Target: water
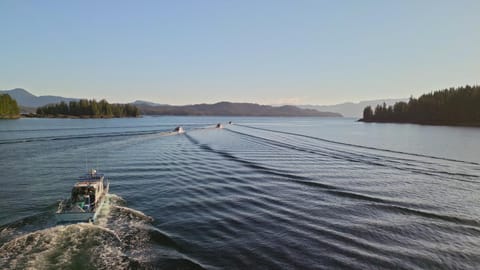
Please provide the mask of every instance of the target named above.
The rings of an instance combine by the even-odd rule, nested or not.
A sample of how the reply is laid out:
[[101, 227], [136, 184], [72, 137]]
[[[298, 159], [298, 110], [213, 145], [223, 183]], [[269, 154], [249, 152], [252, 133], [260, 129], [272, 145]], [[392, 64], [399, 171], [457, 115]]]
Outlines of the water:
[[[388, 269], [478, 269], [480, 265], [480, 157], [480, 128], [438, 127], [407, 125], [358, 123], [351, 119], [302, 118], [146, 117], [139, 119], [82, 120], [78, 119], [27, 119], [0, 122], [0, 269], [7, 269], [292, 269], [365, 268]], [[69, 195], [75, 177], [85, 172], [85, 160], [89, 167], [99, 167], [111, 181], [111, 195], [96, 224], [55, 225], [53, 219], [58, 200]], [[187, 134], [172, 135], [169, 131], [180, 124], [185, 127]], [[234, 121], [223, 129], [213, 129], [214, 123]]]

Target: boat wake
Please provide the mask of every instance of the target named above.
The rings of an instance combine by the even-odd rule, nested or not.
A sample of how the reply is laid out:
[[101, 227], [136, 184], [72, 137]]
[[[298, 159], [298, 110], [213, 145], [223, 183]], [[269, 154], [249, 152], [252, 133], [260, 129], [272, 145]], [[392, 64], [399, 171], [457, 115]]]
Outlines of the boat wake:
[[16, 222], [6, 226], [0, 227], [0, 240], [3, 244], [0, 248], [0, 269], [133, 269], [149, 269], [159, 267], [163, 269], [203, 269], [199, 264], [188, 258], [179, 251], [180, 247], [167, 235], [152, 225], [153, 219], [141, 212], [127, 207], [125, 201], [117, 195], [110, 194], [106, 198], [107, 202], [102, 209], [95, 223], [83, 223], [55, 226], [34, 231], [19, 235], [15, 232], [29, 230], [22, 226], [33, 227], [40, 221], [24, 222]]

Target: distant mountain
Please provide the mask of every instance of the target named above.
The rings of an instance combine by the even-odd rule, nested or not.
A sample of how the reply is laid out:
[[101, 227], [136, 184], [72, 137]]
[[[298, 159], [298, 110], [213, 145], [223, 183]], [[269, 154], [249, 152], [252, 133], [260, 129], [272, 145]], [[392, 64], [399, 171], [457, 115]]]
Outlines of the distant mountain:
[[405, 98], [403, 99], [380, 99], [376, 100], [362, 101], [358, 103], [354, 103], [350, 102], [333, 105], [299, 105], [298, 107], [306, 109], [315, 109], [321, 111], [326, 111], [339, 113], [346, 117], [355, 117], [359, 118], [362, 117], [363, 109], [368, 106], [372, 106], [373, 109], [377, 104], [383, 104], [384, 102], [388, 105], [392, 105], [397, 102], [404, 101], [409, 101]]
[[75, 98], [68, 98], [57, 96], [49, 96], [51, 95], [43, 96], [36, 96], [30, 93], [24, 89], [17, 88], [10, 90], [0, 90], [0, 94], [9, 94], [12, 98], [16, 100], [21, 107], [25, 107], [29, 109], [38, 107], [43, 106], [49, 104], [59, 103], [62, 101], [67, 102], [80, 100]]
[[341, 117], [342, 115], [338, 113], [327, 112], [323, 112], [313, 109], [304, 109], [293, 106], [287, 106], [275, 107], [266, 105], [262, 105], [250, 103], [242, 103], [221, 102], [213, 104], [200, 104], [179, 106], [163, 105], [156, 105], [136, 104], [142, 114], [149, 115], [187, 115], [210, 116], [309, 116], [332, 117]]
[[137, 100], [135, 101], [129, 104], [131, 104], [136, 106], [140, 105], [155, 106], [170, 106], [167, 104], [162, 104], [146, 101], [141, 100]]
[[[166, 104], [160, 104], [152, 102], [140, 100], [131, 103], [139, 108], [142, 114], [151, 115], [214, 115], [237, 116], [324, 116], [339, 117], [343, 116], [350, 117], [362, 117], [363, 109], [367, 106], [375, 106], [384, 102], [388, 105], [392, 105], [396, 102], [405, 101], [409, 99], [379, 99], [354, 103], [350, 102], [334, 105], [323, 105], [275, 106], [261, 105], [250, 103], [240, 103], [222, 102], [214, 104], [200, 104], [180, 106], [174, 106]], [[74, 101], [78, 101], [78, 98], [69, 98], [58, 96], [36, 96], [21, 88], [17, 88], [10, 90], [0, 90], [0, 94], [4, 93], [8, 94], [17, 101], [22, 113], [34, 112], [36, 108], [49, 104]]]

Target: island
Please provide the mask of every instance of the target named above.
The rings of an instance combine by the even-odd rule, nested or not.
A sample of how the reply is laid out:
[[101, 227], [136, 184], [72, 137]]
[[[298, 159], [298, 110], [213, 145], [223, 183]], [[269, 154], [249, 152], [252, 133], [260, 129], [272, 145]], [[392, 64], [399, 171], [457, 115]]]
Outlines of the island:
[[437, 125], [472, 126], [480, 126], [480, 86], [471, 86], [467, 85], [460, 87], [440, 90], [422, 95], [417, 99], [412, 97], [408, 102], [396, 102], [393, 106], [379, 105], [373, 110], [371, 106], [367, 106], [363, 112], [363, 118], [359, 120], [365, 122], [412, 123], [416, 124]]
[[198, 104], [178, 106], [166, 105], [158, 105], [145, 103], [143, 104], [137, 104], [142, 114], [149, 115], [171, 115], [194, 116], [255, 116], [300, 117], [342, 117], [342, 115], [338, 113], [328, 112], [323, 112], [313, 109], [303, 109], [292, 105], [278, 106], [262, 105], [251, 103], [218, 102], [214, 104]]
[[9, 94], [0, 94], [0, 119], [16, 119], [20, 117], [20, 110], [16, 100], [12, 99]]
[[30, 114], [24, 116], [31, 117], [62, 118], [108, 118], [131, 117], [136, 117], [140, 116], [139, 110], [136, 106], [129, 104], [109, 104], [105, 99], [98, 102], [95, 100], [82, 99], [78, 101], [71, 101], [67, 103], [63, 101], [59, 103], [46, 105], [38, 108], [37, 107], [36, 114]]

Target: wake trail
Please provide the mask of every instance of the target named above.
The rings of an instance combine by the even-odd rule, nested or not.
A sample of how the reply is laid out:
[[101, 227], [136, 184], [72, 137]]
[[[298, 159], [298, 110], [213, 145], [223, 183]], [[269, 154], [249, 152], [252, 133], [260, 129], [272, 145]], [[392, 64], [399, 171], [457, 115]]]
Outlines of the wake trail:
[[173, 135], [177, 133], [166, 130], [156, 130], [144, 131], [132, 132], [110, 133], [87, 134], [81, 135], [52, 136], [42, 137], [34, 137], [18, 139], [0, 141], [0, 145], [3, 144], [15, 144], [35, 142], [50, 141], [54, 141], [75, 140], [79, 139], [102, 138], [126, 137], [131, 136], [140, 136], [157, 134], [166, 135]]
[[268, 167], [255, 162], [249, 161], [235, 156], [225, 151], [217, 150], [205, 144], [201, 143], [190, 135], [186, 134], [184, 135], [190, 142], [206, 151], [214, 153], [253, 169], [263, 173], [280, 177], [284, 179], [294, 180], [297, 183], [313, 187], [318, 188], [329, 194], [339, 197], [362, 201], [369, 203], [374, 207], [376, 207], [393, 212], [401, 213], [407, 215], [412, 215], [425, 218], [444, 221], [469, 227], [480, 228], [480, 221], [472, 219], [437, 213], [421, 209], [421, 206], [410, 202], [404, 202], [377, 197], [343, 189], [336, 186], [318, 182], [311, 178]]
[[[98, 218], [94, 223], [79, 223], [64, 225], [58, 225], [17, 235], [9, 235], [0, 232], [0, 237], [8, 238], [0, 247], [0, 269], [124, 269], [153, 269], [159, 265], [169, 265], [168, 269], [175, 269], [179, 267], [183, 269], [204, 269], [201, 265], [180, 252], [181, 247], [167, 234], [152, 226], [153, 219], [142, 212], [126, 207], [126, 203], [121, 197], [114, 194], [108, 194], [104, 205], [100, 211]], [[22, 226], [31, 226], [29, 219], [25, 221], [19, 221], [3, 227], [1, 232], [22, 231]]]
[[[23, 132], [33, 132], [38, 131], [42, 132], [51, 131], [72, 130], [89, 130], [110, 129], [128, 129], [139, 128], [166, 127], [170, 127], [173, 125], [171, 124], [158, 124], [154, 125], [150, 125], [130, 126], [112, 126], [102, 127], [74, 127], [64, 128], [32, 129], [20, 129], [14, 130], [16, 129], [6, 130], [0, 130], [0, 133]], [[203, 126], [203, 124], [185, 124], [183, 125], [190, 126]]]
[[214, 153], [239, 163], [243, 165], [261, 172], [272, 175], [293, 180], [300, 184], [306, 185], [322, 189], [332, 194], [344, 197], [372, 202], [391, 204], [407, 205], [410, 206], [410, 203], [404, 203], [392, 200], [384, 199], [358, 193], [346, 190], [337, 186], [318, 182], [310, 177], [303, 176], [278, 169], [273, 169], [255, 162], [249, 161], [235, 156], [225, 151], [217, 150], [205, 144], [203, 144], [186, 133], [186, 138], [194, 144], [206, 151]]
[[[324, 148], [331, 151], [330, 152], [318, 149], [308, 149], [303, 147], [258, 136], [237, 131], [229, 129], [225, 129], [228, 131], [236, 134], [253, 138], [259, 140], [267, 142], [275, 146], [317, 155], [331, 158], [339, 160], [343, 160], [351, 162], [360, 163], [375, 166], [387, 167], [399, 170], [428, 175], [433, 176], [445, 175], [449, 179], [458, 181], [478, 184], [478, 181], [472, 180], [455, 178], [454, 176], [477, 178], [480, 176], [471, 174], [450, 172], [438, 169], [434, 170], [430, 170], [423, 168], [415, 168], [416, 164], [395, 161], [389, 158], [381, 159], [377, 157], [369, 155], [355, 153], [333, 149]], [[448, 179], [440, 179], [444, 181]], [[411, 167], [404, 167], [409, 165]]]
[[269, 131], [270, 132], [290, 135], [307, 138], [317, 140], [334, 144], [347, 146], [360, 148], [374, 150], [400, 154], [415, 156], [419, 157], [423, 157], [440, 160], [462, 163], [474, 165], [480, 165], [480, 163], [455, 159], [453, 159], [442, 157], [413, 153], [401, 151], [387, 149], [367, 146], [348, 143], [330, 140], [322, 138], [306, 135], [291, 132], [281, 131], [271, 129], [256, 127], [246, 125], [238, 124], [234, 125], [257, 130]]

